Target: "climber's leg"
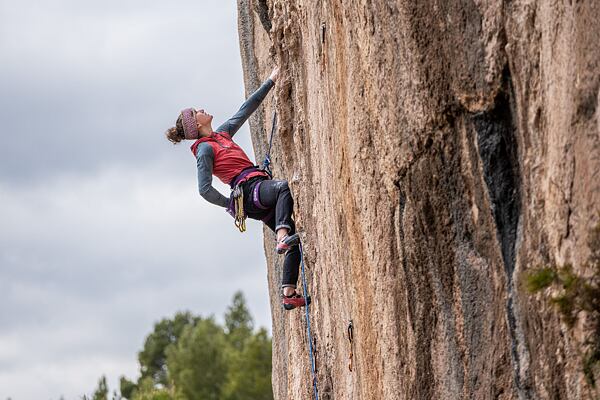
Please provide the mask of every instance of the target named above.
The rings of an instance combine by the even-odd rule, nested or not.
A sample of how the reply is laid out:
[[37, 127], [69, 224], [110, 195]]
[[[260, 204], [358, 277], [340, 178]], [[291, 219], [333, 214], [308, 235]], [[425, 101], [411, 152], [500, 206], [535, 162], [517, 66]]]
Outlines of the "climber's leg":
[[[298, 245], [294, 245], [286, 252], [283, 266], [282, 287], [284, 296], [291, 296], [295, 294], [295, 290], [297, 286], [297, 282], [299, 274], [300, 256], [300, 250]], [[275, 231], [276, 223], [275, 217], [272, 217], [269, 221], [265, 221], [265, 223], [271, 230]], [[295, 233], [295, 225], [292, 220], [290, 233]]]
[[245, 209], [250, 218], [262, 220], [272, 231], [283, 237], [278, 243], [278, 253], [285, 244], [285, 257], [283, 266], [282, 289], [284, 297], [283, 302], [284, 308], [288, 310], [310, 303], [310, 298], [306, 300], [296, 292], [301, 256], [299, 246], [299, 237], [296, 233], [294, 221], [291, 217], [293, 209], [293, 200], [286, 181], [261, 180], [258, 189], [258, 198], [255, 197], [255, 188], [259, 181], [253, 181], [244, 187]]
[[283, 232], [287, 233], [291, 229], [293, 208], [294, 204], [287, 181], [283, 180], [266, 180], [261, 183], [260, 190], [260, 202], [266, 207], [270, 208], [275, 207], [275, 231], [279, 233], [278, 231], [284, 229]]
[[277, 180], [266, 180], [261, 183], [259, 194], [261, 203], [266, 207], [275, 207], [275, 225], [274, 229], [277, 235], [277, 249], [278, 253], [283, 254], [299, 243], [299, 237], [292, 229], [293, 223], [292, 216], [294, 203], [287, 181]]
[[[294, 245], [289, 248], [285, 254], [285, 258], [283, 268], [282, 284], [283, 292], [284, 296], [290, 296], [294, 295], [297, 284], [299, 274], [300, 256], [301, 258], [300, 249], [298, 245]], [[293, 229], [291, 232], [294, 233]]]

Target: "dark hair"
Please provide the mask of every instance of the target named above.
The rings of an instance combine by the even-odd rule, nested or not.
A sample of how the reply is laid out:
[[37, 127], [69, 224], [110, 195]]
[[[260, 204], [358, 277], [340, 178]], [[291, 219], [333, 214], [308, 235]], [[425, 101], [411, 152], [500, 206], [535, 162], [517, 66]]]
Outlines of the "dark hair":
[[183, 128], [182, 115], [180, 114], [176, 121], [175, 126], [168, 129], [165, 133], [165, 135], [169, 141], [170, 141], [174, 144], [178, 143], [185, 139], [184, 129]]

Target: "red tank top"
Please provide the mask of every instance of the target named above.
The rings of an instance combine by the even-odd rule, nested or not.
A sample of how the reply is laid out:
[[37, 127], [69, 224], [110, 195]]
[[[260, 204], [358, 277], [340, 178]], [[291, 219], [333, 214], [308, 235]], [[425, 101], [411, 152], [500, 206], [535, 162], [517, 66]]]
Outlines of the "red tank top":
[[[242, 149], [232, 139], [228, 133], [222, 132], [214, 132], [211, 136], [198, 139], [191, 147], [192, 152], [196, 157], [198, 146], [202, 143], [206, 142], [212, 147], [214, 155], [213, 174], [224, 183], [229, 185], [232, 180], [243, 170], [254, 165]], [[258, 170], [247, 175], [244, 181], [255, 176], [266, 176], [266, 173]]]

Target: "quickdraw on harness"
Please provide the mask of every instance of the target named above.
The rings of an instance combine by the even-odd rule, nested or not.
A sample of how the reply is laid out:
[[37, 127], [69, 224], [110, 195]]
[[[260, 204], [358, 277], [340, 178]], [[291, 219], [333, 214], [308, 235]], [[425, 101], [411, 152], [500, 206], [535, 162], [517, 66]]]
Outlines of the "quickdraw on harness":
[[[246, 232], [246, 222], [247, 215], [244, 208], [244, 196], [242, 184], [246, 181], [249, 174], [259, 170], [257, 166], [252, 166], [241, 171], [237, 177], [231, 182], [231, 193], [229, 205], [227, 210], [234, 218], [235, 227], [238, 228], [240, 232]], [[256, 194], [256, 189], [254, 202], [257, 203]]]
[[[253, 166], [242, 171], [234, 180], [231, 187], [232, 189], [230, 204], [228, 208], [228, 211], [234, 218], [235, 227], [241, 232], [246, 232], [246, 220], [247, 216], [244, 207], [244, 197], [242, 185], [246, 176], [251, 172], [259, 170], [265, 172], [272, 180], [272, 172], [270, 168], [271, 161], [270, 156], [274, 134], [276, 129], [276, 111], [273, 114], [272, 128], [269, 141], [269, 145], [262, 167]], [[260, 202], [258, 194], [259, 184], [255, 188], [253, 199], [255, 205], [259, 208], [265, 209]]]
[[354, 371], [353, 370], [353, 323], [351, 319], [347, 328], [348, 337], [350, 344], [349, 367], [348, 365], [348, 367], [350, 372]]
[[244, 199], [242, 187], [240, 185], [236, 185], [232, 192], [232, 195], [234, 204], [235, 216], [234, 214], [235, 225], [239, 230], [241, 232], [246, 232], [246, 216], [244, 208]]

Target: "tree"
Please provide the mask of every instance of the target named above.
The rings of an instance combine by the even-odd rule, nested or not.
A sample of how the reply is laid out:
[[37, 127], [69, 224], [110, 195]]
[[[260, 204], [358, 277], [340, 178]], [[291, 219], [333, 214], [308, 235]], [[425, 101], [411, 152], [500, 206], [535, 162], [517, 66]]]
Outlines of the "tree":
[[146, 338], [143, 350], [138, 353], [141, 375], [136, 384], [123, 376], [120, 380], [120, 389], [122, 397], [132, 400], [235, 400], [247, 399], [268, 400], [273, 398], [271, 386], [271, 341], [264, 329], [253, 335], [253, 321], [242, 293], [238, 291], [234, 295], [232, 302], [224, 316], [225, 322], [224, 326], [217, 324], [212, 317], [205, 319], [188, 313], [178, 313], [171, 319], [164, 319], [155, 324], [153, 332]]
[[92, 396], [92, 400], [108, 400], [108, 395], [109, 391], [105, 376], [104, 375], [99, 379], [98, 386]]
[[154, 383], [151, 377], [146, 377], [139, 382], [131, 398], [133, 400], [175, 400], [175, 398], [171, 392], [168, 388], [157, 388]]
[[246, 399], [261, 400], [272, 400], [273, 396], [271, 379], [272, 363], [272, 343], [264, 327], [246, 341], [243, 351], [236, 357], [231, 358], [229, 367], [228, 380], [224, 393], [224, 400], [242, 400]]
[[153, 332], [147, 337], [142, 351], [138, 354], [138, 358], [140, 365], [141, 375], [140, 380], [150, 376], [155, 384], [168, 385], [166, 361], [166, 348], [170, 345], [175, 344], [186, 326], [195, 324], [201, 319], [188, 312], [180, 312], [175, 315], [173, 319], [164, 319], [155, 324]]
[[176, 397], [180, 397], [189, 400], [220, 400], [222, 390], [227, 378], [227, 364], [224, 349], [227, 344], [224, 335], [223, 328], [215, 323], [213, 318], [200, 320], [194, 326], [190, 325], [184, 328], [183, 332], [176, 344], [166, 349], [169, 377], [174, 388]]
[[121, 396], [122, 396], [127, 399], [132, 399], [134, 393], [137, 389], [137, 385], [133, 382], [129, 380], [124, 376], [120, 376], [120, 390]]
[[253, 321], [249, 311], [243, 294], [241, 291], [237, 291], [234, 295], [232, 303], [228, 308], [225, 317], [226, 339], [232, 345], [235, 350], [240, 351], [243, 349], [246, 340], [251, 337], [253, 329]]

